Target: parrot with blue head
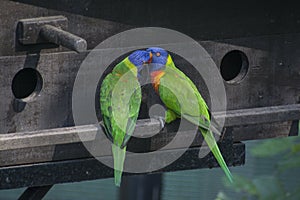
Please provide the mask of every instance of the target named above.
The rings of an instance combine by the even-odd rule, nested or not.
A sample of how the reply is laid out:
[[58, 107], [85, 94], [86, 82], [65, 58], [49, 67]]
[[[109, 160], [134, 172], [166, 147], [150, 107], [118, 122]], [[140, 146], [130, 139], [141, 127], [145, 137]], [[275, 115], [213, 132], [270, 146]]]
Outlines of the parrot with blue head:
[[101, 85], [100, 92], [100, 103], [102, 119], [101, 124], [107, 137], [112, 141], [112, 151], [114, 162], [114, 169], [115, 185], [120, 187], [126, 151], [126, 146], [131, 136], [134, 131], [139, 112], [142, 97], [141, 92], [141, 87], [139, 81], [141, 77], [140, 73], [144, 65], [148, 64], [151, 60], [152, 53], [141, 50], [137, 50], [132, 53], [113, 68], [112, 72], [105, 77]]
[[211, 116], [207, 105], [197, 88], [190, 78], [175, 66], [171, 56], [166, 50], [158, 47], [152, 47], [145, 50], [152, 54], [152, 60], [150, 70], [152, 84], [154, 89], [157, 93], [167, 109], [165, 115], [165, 123], [169, 123], [178, 118], [184, 118], [199, 127], [199, 130], [202, 134], [208, 146], [219, 164], [225, 173], [230, 182], [233, 182], [232, 176], [225, 162], [214, 137], [212, 130], [217, 130], [212, 128], [211, 123]]

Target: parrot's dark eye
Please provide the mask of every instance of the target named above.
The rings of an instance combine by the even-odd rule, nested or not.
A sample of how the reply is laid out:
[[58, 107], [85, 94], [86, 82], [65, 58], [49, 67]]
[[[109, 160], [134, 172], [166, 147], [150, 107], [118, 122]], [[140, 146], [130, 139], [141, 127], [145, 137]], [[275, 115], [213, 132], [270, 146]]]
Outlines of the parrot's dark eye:
[[156, 54], [157, 58], [158, 57], [161, 55], [158, 51]]

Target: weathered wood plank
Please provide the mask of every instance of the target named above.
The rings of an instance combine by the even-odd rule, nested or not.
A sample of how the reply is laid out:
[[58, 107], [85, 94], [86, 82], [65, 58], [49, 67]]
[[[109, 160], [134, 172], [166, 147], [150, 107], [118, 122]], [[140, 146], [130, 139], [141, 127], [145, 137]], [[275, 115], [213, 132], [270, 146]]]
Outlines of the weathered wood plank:
[[[97, 133], [103, 130], [99, 130], [100, 126], [92, 125], [82, 125], [84, 126], [69, 127], [53, 129], [25, 132], [5, 134], [0, 134], [0, 150], [8, 150], [13, 149], [34, 147], [43, 146], [74, 143], [84, 141], [91, 141], [95, 139]], [[156, 120], [139, 120], [134, 134], [139, 137], [143, 137], [157, 133], [160, 131], [160, 123]], [[105, 137], [103, 133], [100, 137]], [[96, 139], [101, 140], [101, 138]]]
[[[0, 57], [0, 74], [3, 75], [0, 80], [0, 88], [2, 99], [0, 103], [0, 134], [32, 131], [74, 126], [74, 121], [72, 115], [72, 93], [74, 81], [79, 68], [87, 53], [78, 55], [71, 52], [65, 52], [57, 54], [29, 54], [26, 56], [16, 56]], [[294, 104], [299, 102], [300, 95], [300, 76], [298, 72], [298, 68], [300, 60], [298, 59], [300, 39], [299, 35], [287, 35], [269, 36], [254, 38], [233, 39], [219, 42], [206, 41], [201, 43], [212, 57], [215, 62], [219, 66], [223, 56], [229, 51], [238, 49], [244, 52], [248, 56], [250, 68], [248, 73], [243, 81], [237, 84], [231, 84], [225, 83], [228, 109], [233, 110], [248, 108], [265, 107], [280, 105]], [[21, 105], [15, 100], [11, 90], [11, 82], [15, 74], [24, 67], [31, 67], [36, 68], [41, 74], [43, 78], [43, 87], [40, 95], [35, 101]], [[174, 58], [175, 62], [195, 83], [209, 104], [209, 95], [206, 87], [202, 80], [201, 75], [197, 73], [194, 68], [181, 58]], [[281, 135], [283, 134], [277, 131], [273, 134]], [[276, 51], [284, 48], [284, 52], [278, 52]], [[232, 123], [229, 117], [226, 123]], [[147, 114], [147, 108], [142, 113]], [[289, 126], [287, 123], [287, 130]]]
[[[86, 158], [82, 159], [68, 160], [63, 161], [51, 162], [5, 167], [0, 168], [0, 189], [9, 189], [23, 187], [29, 187], [49, 185], [60, 183], [74, 182], [104, 178], [112, 177], [114, 173], [112, 169], [102, 164], [97, 160], [93, 158]], [[170, 165], [153, 173], [157, 173], [170, 171], [183, 170], [212, 167], [218, 167], [218, 164], [211, 153], [203, 158], [198, 157], [199, 148], [191, 148], [186, 151], [183, 156]], [[232, 151], [223, 151], [224, 158], [229, 166], [243, 165], [245, 161], [245, 145], [241, 143], [237, 143], [233, 147]], [[172, 151], [168, 151], [166, 152], [157, 152], [167, 154], [172, 153]], [[175, 152], [184, 151], [186, 150], [178, 149], [173, 151]], [[109, 156], [102, 158], [105, 159], [113, 159]], [[159, 162], [159, 160], [152, 161], [149, 161], [149, 165], [152, 162]], [[129, 175], [127, 172], [123, 175]], [[221, 150], [222, 152], [222, 145]]]
[[[56, 161], [92, 157], [81, 142], [83, 142], [87, 145], [97, 145], [97, 151], [93, 156], [107, 156], [111, 155], [110, 149], [105, 149], [103, 143], [106, 136], [103, 133], [96, 125], [86, 125], [82, 126], [28, 132], [5, 134], [0, 134], [0, 166], [7, 166], [52, 161]], [[231, 133], [234, 141], [250, 140], [261, 139], [271, 137], [281, 137], [288, 136], [291, 131], [298, 131], [290, 129], [292, 120], [300, 119], [300, 103], [294, 105], [278, 106], [267, 108], [246, 109], [227, 112], [226, 119], [226, 125]], [[194, 130], [187, 130], [176, 136], [176, 140], [174, 139], [177, 132], [164, 132], [157, 134], [160, 130], [160, 124], [156, 119], [138, 120], [137, 126], [134, 135], [135, 137], [129, 142], [128, 150], [135, 152], [141, 152], [154, 151], [164, 146], [173, 140], [174, 145], [171, 149], [187, 147], [181, 142], [190, 139]], [[198, 134], [191, 146], [192, 147], [201, 146], [203, 141], [201, 136]], [[215, 113], [216, 120], [224, 116], [224, 113]], [[147, 138], [145, 139], [137, 139], [139, 138]], [[253, 124], [254, 121], [258, 124]], [[228, 134], [225, 131], [225, 136]], [[278, 133], [282, 133], [280, 136]]]
[[214, 115], [216, 119], [220, 118], [224, 118], [226, 119], [225, 126], [238, 126], [245, 125], [260, 124], [278, 122], [290, 121], [299, 119], [300, 113], [300, 104], [292, 104], [288, 105], [274, 106], [266, 107], [262, 107], [247, 109], [234, 110], [230, 110], [226, 112], [220, 112], [214, 113]]
[[[71, 110], [70, 105], [71, 105], [70, 98], [75, 77], [79, 67], [86, 54], [78, 55], [75, 53], [63, 53], [59, 54], [47, 54], [10, 57], [0, 57], [0, 65], [10, 67], [1, 67], [0, 71], [3, 76], [1, 80], [1, 92], [5, 97], [1, 103], [0, 109], [2, 116], [0, 119], [0, 125], [1, 133], [16, 132], [27, 130], [45, 129], [66, 126], [72, 124]], [[292, 74], [281, 87], [288, 87], [290, 90], [282, 90], [282, 94], [277, 94], [267, 96], [268, 89], [272, 89], [272, 85], [268, 80], [275, 79], [278, 73], [269, 73], [273, 66], [271, 60], [273, 56], [267, 55], [262, 51], [233, 45], [211, 42], [201, 42], [213, 58], [217, 65], [219, 65], [224, 54], [233, 49], [239, 49], [247, 53], [250, 63], [254, 67], [248, 74], [249, 78], [238, 85], [226, 85], [228, 98], [228, 108], [233, 109], [251, 107], [279, 105], [282, 104], [296, 103], [297, 96], [295, 95], [299, 89], [297, 78], [297, 73], [291, 73]], [[30, 67], [37, 68], [42, 75], [45, 87], [42, 90], [43, 94], [38, 100], [27, 105], [24, 110], [14, 113], [14, 99], [11, 90], [11, 81], [16, 73], [24, 67]], [[188, 66], [182, 66], [182, 70], [190, 76], [197, 86], [201, 85], [199, 74], [194, 72], [192, 67]], [[279, 74], [283, 77], [290, 75], [288, 68], [282, 68]], [[278, 40], [282, 37], [269, 39], [265, 42], [260, 42], [264, 45]], [[256, 40], [260, 41], [266, 38], [248, 38], [246, 45]], [[292, 60], [292, 67], [296, 68], [297, 64], [297, 60]], [[51, 123], [44, 122], [48, 116], [52, 118]], [[288, 47], [289, 51], [293, 51], [295, 47]], [[47, 105], [53, 105], [55, 109], [51, 109]], [[244, 42], [239, 40], [234, 40], [230, 42]], [[23, 122], [20, 124], [14, 121]], [[180, 59], [175, 61], [180, 63]], [[256, 67], [260, 65], [265, 67]], [[200, 91], [205, 93], [204, 89]], [[25, 126], [30, 123], [30, 126]], [[274, 78], [267, 78], [269, 76]]]
[[[18, 133], [0, 134], [0, 150], [5, 150], [36, 147], [80, 142], [84, 139], [86, 141], [91, 141], [95, 139], [97, 133], [100, 131], [96, 125], [84, 125], [82, 126], [61, 128]], [[223, 118], [226, 119], [225, 127], [236, 126], [244, 126], [248, 125], [291, 121], [300, 119], [300, 104], [295, 104], [293, 105], [288, 105], [247, 109], [235, 110], [224, 113], [218, 112], [214, 114], [216, 120]], [[160, 122], [154, 119], [148, 120], [139, 120], [135, 131], [133, 135], [140, 138], [148, 137], [159, 132], [160, 130]], [[243, 138], [243, 132], [235, 132], [234, 137], [237, 138]], [[262, 137], [255, 135], [254, 139], [258, 139]], [[103, 133], [100, 137], [105, 137]], [[286, 135], [288, 135], [287, 131]]]

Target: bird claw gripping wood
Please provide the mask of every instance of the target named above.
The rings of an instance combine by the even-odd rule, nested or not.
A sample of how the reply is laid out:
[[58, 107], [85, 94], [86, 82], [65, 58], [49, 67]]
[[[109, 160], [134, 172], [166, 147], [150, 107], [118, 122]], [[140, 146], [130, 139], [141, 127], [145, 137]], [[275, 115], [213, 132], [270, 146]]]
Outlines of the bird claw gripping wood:
[[154, 114], [153, 118], [159, 121], [160, 125], [160, 130], [162, 130], [165, 126], [165, 118], [161, 116], [155, 115]]

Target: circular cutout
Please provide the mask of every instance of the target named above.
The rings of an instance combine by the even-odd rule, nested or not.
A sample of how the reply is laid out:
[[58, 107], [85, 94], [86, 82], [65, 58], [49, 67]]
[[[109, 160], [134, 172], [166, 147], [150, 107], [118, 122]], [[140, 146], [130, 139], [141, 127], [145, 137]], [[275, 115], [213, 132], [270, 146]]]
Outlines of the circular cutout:
[[25, 68], [16, 73], [12, 81], [12, 91], [15, 98], [24, 102], [28, 102], [31, 101], [38, 95], [42, 88], [43, 82], [42, 78], [39, 72], [36, 70], [32, 68]]
[[241, 81], [246, 75], [248, 71], [249, 66], [249, 62], [247, 57], [246, 54], [241, 51], [237, 50], [235, 50], [228, 52], [222, 59], [220, 68], [220, 72], [224, 80], [229, 83], [237, 83]]

